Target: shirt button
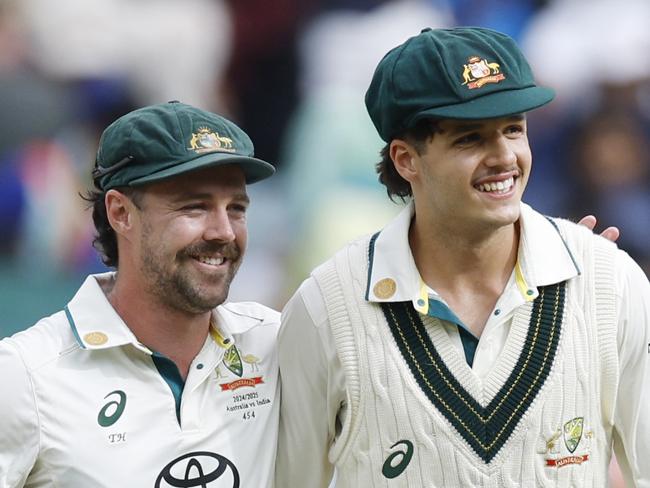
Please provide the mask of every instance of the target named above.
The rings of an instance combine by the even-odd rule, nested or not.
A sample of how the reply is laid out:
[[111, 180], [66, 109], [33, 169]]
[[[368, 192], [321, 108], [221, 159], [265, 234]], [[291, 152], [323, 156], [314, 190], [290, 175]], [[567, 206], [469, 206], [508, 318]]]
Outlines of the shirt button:
[[205, 366], [201, 363], [200, 363], [196, 366], [198, 370], [199, 368], [199, 370], [203, 368]]
[[526, 292], [528, 296], [532, 296], [534, 293], [535, 292], [531, 289], [528, 289], [530, 290], [526, 290], [528, 291]]
[[423, 306], [425, 305], [425, 301], [423, 299], [419, 299], [418, 298], [417, 303], [419, 306]]
[[501, 310], [497, 308], [497, 309], [494, 310], [494, 315], [497, 316], [501, 313]]
[[229, 344], [231, 342], [229, 338], [225, 338], [223, 341], [224, 344]]

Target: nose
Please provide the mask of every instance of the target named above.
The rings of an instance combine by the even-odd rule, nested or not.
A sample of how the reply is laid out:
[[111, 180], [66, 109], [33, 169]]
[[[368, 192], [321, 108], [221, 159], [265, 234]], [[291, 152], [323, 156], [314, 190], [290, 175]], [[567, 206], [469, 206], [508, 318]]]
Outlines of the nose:
[[207, 241], [215, 241], [223, 243], [231, 242], [235, 240], [235, 234], [229, 214], [225, 208], [218, 208], [210, 212], [207, 217], [203, 237]]
[[512, 141], [507, 138], [503, 134], [499, 134], [489, 141], [487, 152], [485, 159], [485, 165], [492, 167], [497, 167], [501, 166], [505, 168], [510, 168], [517, 164], [517, 155], [512, 146]]

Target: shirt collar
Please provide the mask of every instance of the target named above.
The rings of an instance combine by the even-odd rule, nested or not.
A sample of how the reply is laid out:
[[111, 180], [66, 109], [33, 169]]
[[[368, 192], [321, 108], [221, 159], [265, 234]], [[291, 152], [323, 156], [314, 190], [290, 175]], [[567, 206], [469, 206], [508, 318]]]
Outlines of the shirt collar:
[[[366, 300], [373, 302], [387, 302], [412, 301], [416, 309], [425, 314], [428, 307], [428, 288], [421, 278], [414, 261], [408, 240], [409, 228], [414, 212], [414, 205], [411, 201], [392, 222], [377, 234], [371, 243]], [[567, 280], [580, 274], [579, 265], [570, 249], [560, 234], [557, 225], [522, 202], [520, 219], [521, 229], [518, 256], [514, 274], [518, 288], [527, 301], [533, 300], [538, 294], [537, 287], [556, 283]]]
[[408, 238], [410, 225], [414, 212], [414, 205], [411, 201], [375, 238], [371, 243], [368, 279], [366, 294], [366, 299], [372, 302], [393, 302], [413, 300], [421, 289], [421, 279], [413, 258]]
[[255, 307], [254, 303], [242, 302], [240, 303], [226, 303], [217, 307], [213, 312], [211, 334], [217, 345], [223, 348], [228, 348], [234, 344], [237, 335], [247, 332], [250, 329], [263, 323], [265, 319], [259, 307]]
[[[115, 278], [115, 272], [110, 272], [101, 274], [89, 275], [65, 309], [66, 315], [73, 333], [80, 346], [85, 349], [105, 349], [130, 344], [143, 351], [152, 354], [151, 350], [139, 342], [133, 333], [111, 305], [101, 287], [101, 283], [107, 282]], [[227, 348], [235, 343], [235, 335], [240, 334], [263, 322], [264, 318], [260, 311], [251, 304], [245, 303], [227, 303], [219, 306], [213, 311], [210, 334], [216, 344], [223, 348]]]
[[100, 283], [109, 281], [115, 278], [115, 272], [89, 275], [67, 306], [65, 310], [70, 326], [77, 341], [83, 349], [104, 349], [131, 343], [140, 349], [150, 352], [147, 348], [140, 343], [112, 306], [103, 291]]
[[561, 235], [556, 223], [551, 219], [537, 212], [522, 202], [521, 207], [521, 235], [518, 256], [518, 266], [525, 281], [535, 288], [565, 281], [581, 274], [581, 265], [576, 258], [577, 254], [572, 250], [565, 239]]

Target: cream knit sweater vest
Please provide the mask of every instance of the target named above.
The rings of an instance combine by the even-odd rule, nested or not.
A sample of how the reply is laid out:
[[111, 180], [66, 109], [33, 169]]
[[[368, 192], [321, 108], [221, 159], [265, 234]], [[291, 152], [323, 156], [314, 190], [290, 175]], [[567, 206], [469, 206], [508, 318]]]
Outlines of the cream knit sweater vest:
[[[367, 282], [369, 238], [352, 243], [313, 272], [324, 297], [337, 350], [345, 372], [349, 413], [329, 455], [337, 468], [337, 488], [396, 487], [606, 487], [611, 448], [611, 422], [618, 376], [613, 261], [616, 246], [567, 221], [555, 220], [567, 246], [581, 264], [581, 275], [567, 282], [563, 320], [557, 320], [554, 355], [543, 352], [550, 348], [552, 333], [544, 340], [536, 361], [529, 342], [540, 339], [545, 333], [529, 334], [536, 304], [525, 305], [515, 315], [508, 339], [494, 369], [482, 383], [472, 372], [434, 318], [418, 316], [438, 357], [412, 351], [413, 344], [397, 345], [401, 334], [392, 332], [382, 306], [364, 300]], [[417, 374], [434, 364], [432, 371], [447, 371], [443, 379]], [[398, 328], [408, 334], [409, 325], [403, 322]], [[545, 372], [536, 362], [548, 361]], [[431, 398], [444, 398], [437, 407]], [[500, 417], [501, 411], [518, 413]], [[536, 392], [525, 385], [537, 384]]]

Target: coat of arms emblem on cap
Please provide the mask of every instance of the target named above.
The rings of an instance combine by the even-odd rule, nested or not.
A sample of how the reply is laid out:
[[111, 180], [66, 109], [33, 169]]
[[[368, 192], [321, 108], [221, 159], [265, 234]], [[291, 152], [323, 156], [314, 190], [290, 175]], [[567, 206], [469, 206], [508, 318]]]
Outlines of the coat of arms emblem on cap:
[[228, 137], [224, 137], [206, 127], [202, 127], [197, 132], [193, 133], [190, 142], [190, 146], [188, 149], [193, 150], [198, 153], [204, 153], [218, 151], [235, 152], [232, 139]]
[[468, 64], [464, 64], [463, 77], [463, 81], [462, 85], [467, 85], [469, 89], [474, 89], [479, 88], [488, 83], [497, 83], [505, 79], [505, 75], [501, 71], [500, 65], [495, 62], [490, 62], [477, 56], [473, 56], [468, 59]]

